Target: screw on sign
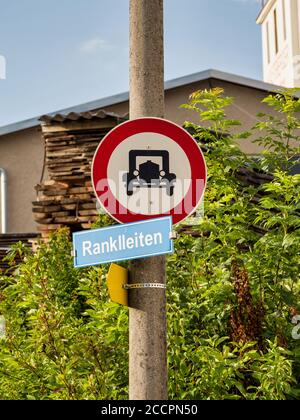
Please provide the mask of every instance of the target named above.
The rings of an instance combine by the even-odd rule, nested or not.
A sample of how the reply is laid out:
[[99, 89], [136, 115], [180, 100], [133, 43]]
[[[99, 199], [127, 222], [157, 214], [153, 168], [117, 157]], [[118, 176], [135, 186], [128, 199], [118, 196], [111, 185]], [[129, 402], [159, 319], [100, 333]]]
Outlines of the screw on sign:
[[123, 123], [112, 130], [101, 142], [95, 154], [92, 167], [92, 176], [95, 193], [102, 207], [115, 219], [121, 223], [127, 223], [167, 216], [172, 216], [174, 225], [179, 223], [194, 212], [202, 200], [206, 184], [207, 173], [205, 159], [197, 143], [189, 133], [181, 127], [167, 120], [156, 118], [141, 118]]

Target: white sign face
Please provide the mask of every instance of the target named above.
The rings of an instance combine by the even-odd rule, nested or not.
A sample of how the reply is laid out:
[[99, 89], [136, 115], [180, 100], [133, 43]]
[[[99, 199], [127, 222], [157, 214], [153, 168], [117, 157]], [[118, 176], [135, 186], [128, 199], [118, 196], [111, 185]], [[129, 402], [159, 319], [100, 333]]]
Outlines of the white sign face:
[[101, 142], [94, 157], [92, 171], [92, 177], [95, 193], [101, 205], [113, 218], [122, 223], [135, 222], [152, 218], [172, 216], [173, 224], [178, 223], [193, 213], [198, 206], [203, 196], [206, 184], [206, 164], [202, 153], [198, 145], [191, 135], [181, 127], [166, 120], [155, 118], [142, 118], [121, 124], [112, 130]]
[[[112, 191], [116, 190], [116, 196], [119, 202], [132, 213], [138, 213], [144, 215], [155, 215], [155, 216], [169, 212], [179, 204], [187, 193], [191, 184], [191, 169], [189, 161], [183, 150], [179, 145], [169, 138], [163, 135], [154, 133], [140, 133], [130, 137], [122, 142], [119, 147], [115, 149], [110, 158], [107, 172], [109, 185]], [[167, 151], [169, 156], [169, 172], [176, 175], [176, 179], [172, 195], [166, 186], [155, 186], [152, 188], [137, 185], [133, 185], [133, 195], [129, 196], [127, 190], [126, 174], [129, 173], [129, 155], [132, 150], [137, 150], [137, 145], [139, 150], [134, 163], [134, 170], [141, 173], [140, 169], [145, 165], [149, 164], [146, 169], [153, 164], [156, 165], [157, 175], [160, 180], [162, 179], [160, 175], [162, 171], [165, 172], [163, 151]], [[159, 150], [162, 152], [161, 156], [157, 156]], [[155, 155], [151, 156], [151, 151], [155, 151]], [[153, 170], [153, 182], [156, 176]]]

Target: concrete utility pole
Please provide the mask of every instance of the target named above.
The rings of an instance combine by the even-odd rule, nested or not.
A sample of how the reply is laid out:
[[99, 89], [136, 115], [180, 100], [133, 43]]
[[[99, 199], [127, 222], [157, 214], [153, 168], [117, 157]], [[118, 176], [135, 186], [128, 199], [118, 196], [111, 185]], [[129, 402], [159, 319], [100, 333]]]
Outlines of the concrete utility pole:
[[[166, 289], [146, 289], [133, 289], [129, 291], [129, 307], [129, 399], [134, 400], [167, 400], [167, 362], [166, 339]], [[134, 119], [142, 117], [164, 117], [164, 45], [163, 0], [130, 0], [130, 118]], [[166, 262], [165, 257], [155, 257], [143, 260], [137, 260], [132, 263], [130, 273], [130, 284], [147, 283], [157, 283], [166, 284]]]

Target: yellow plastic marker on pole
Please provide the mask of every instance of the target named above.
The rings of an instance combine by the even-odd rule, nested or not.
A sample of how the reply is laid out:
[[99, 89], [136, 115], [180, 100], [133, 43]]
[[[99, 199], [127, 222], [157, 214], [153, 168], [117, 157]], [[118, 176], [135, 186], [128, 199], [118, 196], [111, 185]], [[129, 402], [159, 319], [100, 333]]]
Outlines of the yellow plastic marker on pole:
[[128, 270], [122, 267], [115, 264], [111, 264], [107, 277], [107, 284], [109, 292], [110, 297], [113, 302], [118, 303], [125, 306], [128, 306], [128, 291], [123, 288], [128, 282]]

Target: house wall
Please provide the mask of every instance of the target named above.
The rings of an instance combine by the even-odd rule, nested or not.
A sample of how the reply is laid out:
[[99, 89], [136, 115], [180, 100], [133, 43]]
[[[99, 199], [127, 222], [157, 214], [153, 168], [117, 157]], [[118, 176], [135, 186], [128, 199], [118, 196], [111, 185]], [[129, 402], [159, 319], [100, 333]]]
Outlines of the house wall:
[[269, 0], [263, 9], [257, 21], [262, 26], [263, 63], [264, 81], [270, 83], [280, 86], [291, 87], [300, 86], [300, 35], [299, 31], [300, 27], [300, 0]]
[[[32, 232], [36, 231], [36, 225], [33, 220], [32, 213], [32, 202], [36, 197], [34, 186], [40, 182], [43, 167], [44, 153], [44, 145], [39, 128], [32, 128], [0, 137], [0, 167], [6, 169], [8, 176], [8, 211], [9, 215], [8, 228], [10, 233]], [[243, 121], [242, 131], [248, 130], [257, 122], [256, 113], [261, 112], [270, 112], [269, 108], [265, 104], [261, 104], [261, 100], [266, 96], [266, 92], [218, 80], [211, 79], [166, 91], [166, 108], [165, 117], [170, 120], [181, 125], [187, 120], [198, 123], [197, 113], [180, 108], [180, 104], [187, 103], [190, 94], [197, 90], [213, 87], [224, 87], [226, 95], [235, 97], [235, 104], [228, 108], [228, 118], [237, 119]], [[260, 149], [248, 139], [240, 142], [240, 146], [244, 152], [255, 155], [259, 153]], [[106, 108], [107, 111], [112, 111], [120, 115], [127, 114], [129, 110], [128, 101]], [[235, 131], [240, 130], [236, 127]]]
[[[210, 81], [199, 82], [166, 91], [166, 101], [165, 118], [181, 125], [186, 121], [190, 121], [194, 123], [199, 123], [199, 119], [197, 113], [186, 109], [180, 108], [181, 105], [187, 103], [189, 98], [190, 94], [198, 90], [219, 87], [224, 89], [226, 95], [235, 98], [234, 104], [228, 107], [227, 114], [228, 118], [242, 121], [242, 126], [233, 128], [234, 133], [241, 131], [248, 131], [258, 122], [257, 113], [261, 112], [266, 113], [272, 113], [269, 106], [260, 102], [267, 96], [266, 92], [251, 88], [230, 83], [224, 81], [211, 79]], [[243, 151], [248, 154], [255, 155], [260, 153], [261, 148], [252, 142], [254, 138], [250, 138], [246, 140], [237, 141]], [[106, 109], [114, 112], [120, 115], [123, 115], [129, 112], [128, 102], [124, 102], [107, 108]]]
[[8, 199], [8, 229], [9, 233], [36, 232], [36, 225], [33, 220], [32, 213], [32, 202], [36, 197], [34, 187], [40, 180], [42, 172], [44, 156], [44, 147], [41, 135], [40, 130], [36, 128], [32, 128], [0, 137], [0, 167], [7, 171], [8, 189], [7, 197]]

